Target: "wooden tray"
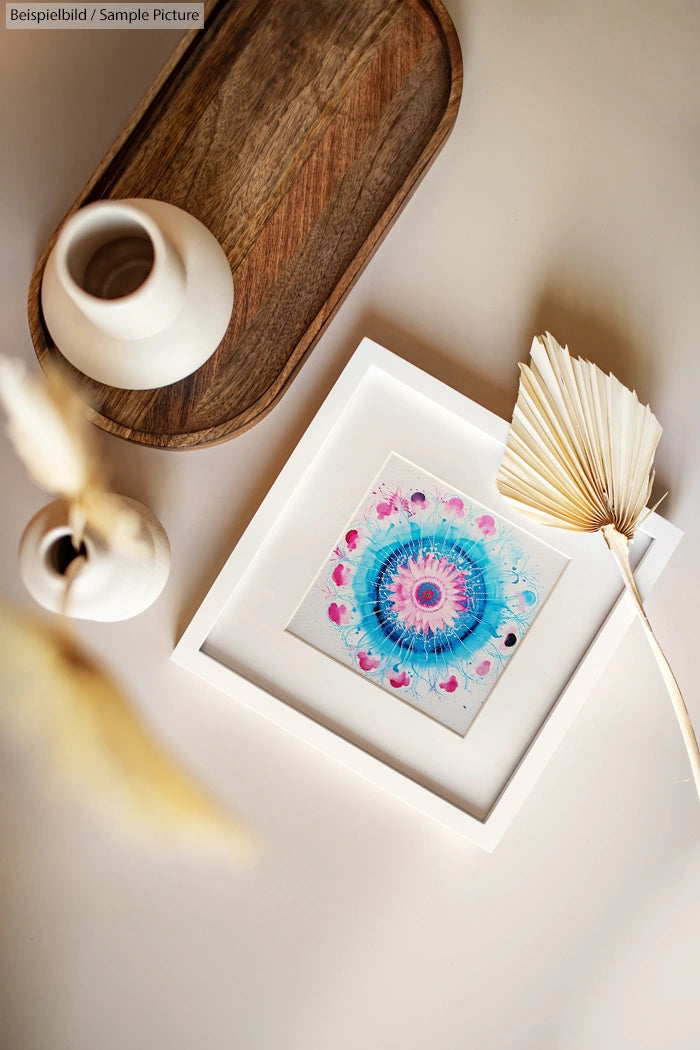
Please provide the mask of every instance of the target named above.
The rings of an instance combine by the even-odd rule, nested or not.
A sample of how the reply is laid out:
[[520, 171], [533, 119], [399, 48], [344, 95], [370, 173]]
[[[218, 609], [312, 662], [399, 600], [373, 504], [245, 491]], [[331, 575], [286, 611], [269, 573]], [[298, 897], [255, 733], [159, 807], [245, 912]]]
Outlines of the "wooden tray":
[[[462, 79], [460, 46], [453, 26], [440, 0], [209, 0], [204, 29], [188, 33], [68, 214], [90, 201], [107, 198], [152, 197], [183, 207], [205, 223], [224, 246], [233, 271], [236, 303], [227, 333], [214, 356], [191, 376], [168, 387], [130, 392], [99, 384], [66, 365], [79, 382], [97, 424], [109, 432], [146, 445], [174, 448], [204, 447], [231, 438], [256, 423], [278, 400], [448, 135], [458, 111]], [[44, 369], [59, 356], [42, 321], [39, 292], [46, 259], [56, 238], [55, 232], [35, 268], [29, 291], [29, 323], [37, 355]]]

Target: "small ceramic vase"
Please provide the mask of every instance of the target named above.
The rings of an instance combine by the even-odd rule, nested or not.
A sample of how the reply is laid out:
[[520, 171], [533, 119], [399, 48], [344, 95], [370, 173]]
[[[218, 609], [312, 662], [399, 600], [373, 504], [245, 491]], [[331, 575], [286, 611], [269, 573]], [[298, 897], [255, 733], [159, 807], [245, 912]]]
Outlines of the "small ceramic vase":
[[104, 384], [131, 389], [147, 389], [168, 385], [194, 372], [215, 352], [227, 329], [233, 308], [233, 282], [228, 260], [217, 240], [204, 225], [188, 213], [172, 205], [149, 199], [96, 201], [81, 208], [63, 224], [46, 264], [41, 291], [43, 318], [56, 346], [67, 360], [86, 375]]
[[[80, 551], [75, 549], [72, 532], [68, 522], [68, 508], [65, 500], [56, 500], [39, 511], [29, 523], [20, 541], [19, 566], [22, 579], [32, 597], [45, 608], [71, 617], [99, 621], [119, 621], [135, 616], [153, 603], [165, 585], [170, 571], [170, 547], [164, 528], [149, 509], [132, 499], [115, 494], [114, 498], [140, 517], [142, 548], [137, 556], [128, 555], [87, 531]], [[84, 556], [85, 564], [69, 585], [66, 599], [67, 568], [79, 556]]]

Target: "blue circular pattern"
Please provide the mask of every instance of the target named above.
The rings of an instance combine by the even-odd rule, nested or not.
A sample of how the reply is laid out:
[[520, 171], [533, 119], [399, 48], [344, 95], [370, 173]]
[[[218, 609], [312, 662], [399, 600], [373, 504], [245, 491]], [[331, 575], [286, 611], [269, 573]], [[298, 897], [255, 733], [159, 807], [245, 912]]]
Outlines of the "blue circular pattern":
[[[422, 485], [403, 486], [382, 482], [368, 495], [330, 557], [327, 575], [319, 582], [325, 629], [334, 632], [331, 650], [343, 652], [343, 661], [386, 689], [428, 711], [451, 728], [461, 729], [463, 716], [454, 713], [484, 701], [508, 658], [517, 648], [539, 602], [537, 572], [515, 529], [483, 508], [454, 493]], [[452, 713], [444, 717], [432, 705], [433, 698]]]
[[[362, 613], [362, 629], [368, 644], [386, 654], [388, 647], [430, 657], [459, 652], [463, 658], [476, 652], [487, 642], [497, 637], [505, 606], [500, 571], [493, 564], [482, 544], [465, 542], [463, 537], [457, 537], [454, 527], [444, 525], [427, 535], [404, 538], [399, 535], [380, 549], [371, 548], [359, 562], [353, 585], [357, 607]], [[397, 609], [394, 588], [399, 570], [430, 556], [443, 561], [459, 573], [465, 597], [462, 608], [441, 627], [428, 629], [409, 624]], [[415, 593], [417, 604], [430, 612], [444, 597], [439, 582], [427, 580], [418, 582]]]
[[425, 581], [417, 585], [415, 592], [416, 601], [422, 606], [426, 608], [433, 608], [439, 603], [443, 595], [437, 583]]

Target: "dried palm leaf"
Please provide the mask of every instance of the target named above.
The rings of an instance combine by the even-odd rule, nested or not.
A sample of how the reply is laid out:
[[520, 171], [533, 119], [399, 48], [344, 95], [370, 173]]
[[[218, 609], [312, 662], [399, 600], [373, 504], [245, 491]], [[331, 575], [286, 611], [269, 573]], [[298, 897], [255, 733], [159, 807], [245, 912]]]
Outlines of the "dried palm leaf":
[[676, 713], [700, 798], [700, 751], [681, 691], [646, 615], [630, 563], [629, 549], [636, 530], [645, 515], [654, 479], [653, 460], [662, 429], [652, 412], [612, 375], [606, 375], [592, 363], [574, 358], [548, 333], [533, 340], [530, 366], [521, 364], [520, 386], [504, 456], [496, 480], [498, 490], [522, 512], [540, 523], [580, 532], [601, 532], [614, 557], [661, 672]]
[[74, 546], [79, 549], [87, 526], [107, 542], [136, 557], [143, 552], [140, 518], [132, 510], [115, 502], [107, 490], [93, 443], [82, 400], [64, 376], [56, 368], [47, 374], [28, 375], [21, 361], [0, 356], [0, 400], [8, 417], [7, 431], [19, 456], [33, 481], [46, 491], [63, 497], [69, 506], [69, 522], [74, 538]]
[[112, 816], [129, 832], [137, 830], [149, 838], [160, 837], [191, 843], [211, 844], [243, 857], [252, 850], [248, 833], [168, 757], [142, 725], [118, 687], [105, 672], [85, 655], [60, 622], [52, 627], [19, 615], [0, 603], [0, 725], [17, 739], [50, 753], [49, 767], [80, 789], [81, 796]]

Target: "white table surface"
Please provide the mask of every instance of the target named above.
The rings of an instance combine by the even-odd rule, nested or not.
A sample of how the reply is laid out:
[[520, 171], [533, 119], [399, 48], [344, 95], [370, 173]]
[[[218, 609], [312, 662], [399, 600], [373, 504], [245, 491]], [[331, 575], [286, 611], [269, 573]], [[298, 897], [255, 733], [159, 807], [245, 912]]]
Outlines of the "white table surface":
[[[516, 362], [526, 357], [533, 334], [546, 329], [623, 380], [649, 402], [666, 430], [657, 457], [657, 489], [669, 492], [663, 512], [687, 533], [647, 605], [696, 721], [700, 725], [696, 595], [700, 560], [699, 373], [700, 7], [692, 0], [446, 1], [464, 47], [465, 81], [460, 114], [446, 146], [280, 404], [253, 431], [211, 450], [169, 454], [99, 435], [117, 489], [152, 505], [172, 539], [173, 570], [164, 594], [147, 613], [118, 625], [80, 624], [83, 641], [118, 674], [157, 733], [258, 835], [262, 855], [253, 867], [128, 844], [68, 793], [50, 789], [27, 758], [0, 741], [0, 1045], [15, 1050], [231, 1050], [433, 1050], [621, 1050], [677, 1050], [697, 1044], [700, 921], [700, 809], [671, 707], [640, 630], [633, 627], [495, 853], [485, 854], [249, 712], [169, 662], [172, 647], [262, 497], [363, 334], [371, 337], [506, 417], [518, 390]], [[26, 320], [26, 288], [41, 247], [123, 125], [179, 37], [169, 31], [1, 31], [0, 35], [1, 349], [35, 363]], [[3, 434], [0, 594], [20, 606], [31, 607], [18, 575], [16, 548], [23, 526], [47, 498], [26, 479]]]

